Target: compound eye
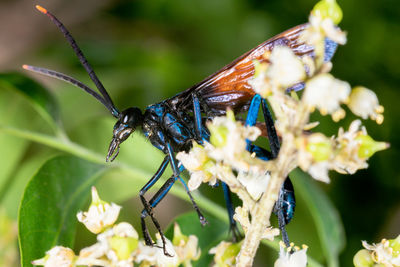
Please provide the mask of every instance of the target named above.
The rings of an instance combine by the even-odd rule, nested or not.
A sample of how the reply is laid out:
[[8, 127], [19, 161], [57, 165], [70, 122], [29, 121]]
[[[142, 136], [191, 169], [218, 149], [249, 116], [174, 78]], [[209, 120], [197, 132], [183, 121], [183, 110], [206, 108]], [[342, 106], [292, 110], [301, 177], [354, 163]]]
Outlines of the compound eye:
[[122, 121], [124, 124], [128, 124], [127, 123], [129, 120], [129, 115], [128, 114], [124, 116]]

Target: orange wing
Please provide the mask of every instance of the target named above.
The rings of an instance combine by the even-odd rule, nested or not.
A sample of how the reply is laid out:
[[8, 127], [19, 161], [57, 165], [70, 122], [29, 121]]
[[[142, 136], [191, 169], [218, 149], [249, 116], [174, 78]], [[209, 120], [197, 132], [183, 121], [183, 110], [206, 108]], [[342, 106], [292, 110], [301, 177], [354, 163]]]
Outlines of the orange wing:
[[309, 55], [313, 56], [314, 48], [299, 41], [299, 37], [308, 24], [302, 24], [286, 31], [266, 41], [250, 51], [246, 53], [223, 68], [205, 79], [199, 83], [189, 88], [173, 97], [166, 100], [173, 108], [180, 110], [192, 110], [192, 93], [196, 94], [200, 101], [202, 108], [206, 105], [207, 109], [207, 114], [213, 116], [224, 114], [228, 107], [235, 111], [235, 113], [246, 111], [255, 93], [247, 82], [254, 76], [254, 70], [253, 60], [265, 61], [263, 56], [266, 51], [270, 51], [276, 46], [287, 46], [293, 50], [297, 56]]

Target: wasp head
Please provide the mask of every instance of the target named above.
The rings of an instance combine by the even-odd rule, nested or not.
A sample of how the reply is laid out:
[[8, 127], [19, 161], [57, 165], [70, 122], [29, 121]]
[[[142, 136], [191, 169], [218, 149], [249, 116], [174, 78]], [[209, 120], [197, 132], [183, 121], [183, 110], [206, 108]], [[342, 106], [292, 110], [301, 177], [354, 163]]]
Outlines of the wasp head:
[[119, 148], [120, 144], [128, 138], [130, 134], [134, 132], [137, 126], [141, 126], [143, 122], [143, 114], [139, 108], [133, 107], [134, 108], [129, 108], [121, 112], [118, 120], [114, 126], [113, 133], [113, 138], [111, 142], [109, 147], [107, 156], [105, 161], [113, 161], [117, 156], [119, 152]]

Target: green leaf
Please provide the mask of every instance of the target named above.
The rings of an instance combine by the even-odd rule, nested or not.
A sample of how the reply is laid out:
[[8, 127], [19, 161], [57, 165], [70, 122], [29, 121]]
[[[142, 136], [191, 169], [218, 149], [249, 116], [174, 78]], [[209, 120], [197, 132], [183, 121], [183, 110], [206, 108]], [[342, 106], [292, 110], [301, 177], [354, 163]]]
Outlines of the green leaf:
[[19, 238], [22, 266], [31, 266], [30, 262], [35, 259], [42, 258], [47, 250], [56, 245], [61, 245], [69, 247], [73, 246], [77, 221], [76, 216], [77, 212], [85, 202], [89, 196], [90, 188], [106, 168], [105, 166], [91, 163], [71, 156], [59, 156], [46, 162], [28, 184], [22, 200], [19, 212]]
[[24, 192], [26, 186], [29, 181], [42, 165], [51, 158], [54, 157], [54, 153], [52, 153], [48, 150], [45, 150], [38, 153], [36, 153], [31, 157], [23, 159], [17, 169], [12, 176], [12, 182], [7, 187], [4, 193], [4, 196], [1, 203], [7, 212], [8, 216], [16, 221], [18, 216], [18, 208]]
[[5, 88], [16, 91], [29, 100], [29, 101], [39, 114], [53, 127], [56, 132], [60, 131], [59, 109], [55, 99], [45, 88], [36, 82], [29, 78], [19, 73], [13, 72], [11, 73], [0, 73], [0, 87]]
[[318, 235], [319, 236], [322, 250], [327, 261], [327, 265], [331, 267], [339, 266], [339, 254], [345, 245], [345, 238], [343, 226], [338, 212], [326, 195], [316, 184], [314, 180], [306, 174], [299, 170], [295, 170], [290, 175], [294, 184], [295, 189], [297, 192], [301, 192], [301, 195], [304, 199], [310, 212], [317, 229]]
[[[227, 222], [218, 219], [210, 215], [205, 214], [208, 224], [204, 227], [201, 226], [199, 219], [196, 212], [191, 212], [180, 215], [174, 220], [180, 226], [181, 230], [184, 235], [194, 235], [198, 237], [199, 241], [199, 246], [201, 250], [201, 255], [199, 260], [192, 262], [193, 266], [209, 266], [213, 259], [213, 255], [208, 253], [211, 248], [215, 246], [220, 242], [225, 239], [229, 239], [229, 226]], [[171, 241], [173, 236], [173, 229], [174, 225], [173, 223], [166, 229], [166, 235]]]

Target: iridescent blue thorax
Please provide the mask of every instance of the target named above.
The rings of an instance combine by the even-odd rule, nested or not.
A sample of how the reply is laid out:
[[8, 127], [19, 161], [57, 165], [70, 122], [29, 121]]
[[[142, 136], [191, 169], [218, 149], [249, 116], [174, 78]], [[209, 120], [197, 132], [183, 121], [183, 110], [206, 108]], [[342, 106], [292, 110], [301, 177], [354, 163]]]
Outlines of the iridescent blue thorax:
[[195, 140], [195, 135], [193, 123], [193, 119], [185, 112], [178, 112], [168, 107], [168, 105], [164, 102], [154, 104], [147, 107], [144, 113], [144, 119], [142, 129], [144, 134], [156, 148], [160, 149], [165, 153], [167, 153], [166, 148], [166, 139], [170, 142], [175, 152], [176, 151], [187, 151], [191, 146], [192, 140]]

